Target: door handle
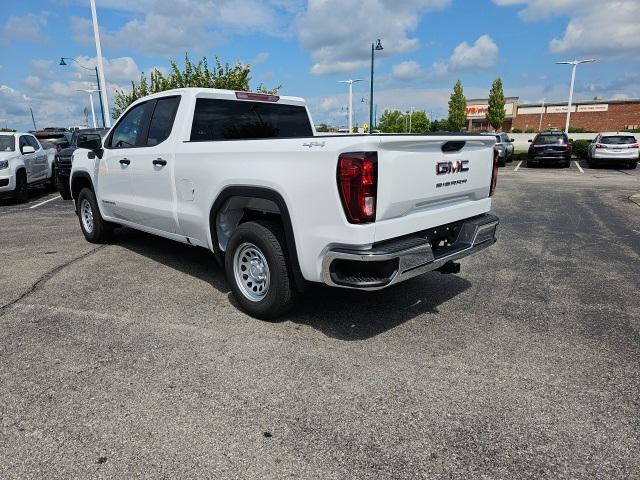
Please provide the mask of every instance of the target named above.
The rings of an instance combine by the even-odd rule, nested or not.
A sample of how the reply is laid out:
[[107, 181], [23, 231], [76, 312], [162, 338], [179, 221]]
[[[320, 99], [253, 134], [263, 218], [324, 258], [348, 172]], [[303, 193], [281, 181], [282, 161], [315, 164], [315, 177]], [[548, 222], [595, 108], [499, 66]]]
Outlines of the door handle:
[[153, 165], [159, 166], [157, 165], [164, 166], [167, 164], [167, 161], [161, 158], [158, 158], [152, 161]]
[[123, 165], [128, 165], [130, 164], [130, 160], [126, 158], [122, 158], [124, 159], [119, 160], [119, 163]]

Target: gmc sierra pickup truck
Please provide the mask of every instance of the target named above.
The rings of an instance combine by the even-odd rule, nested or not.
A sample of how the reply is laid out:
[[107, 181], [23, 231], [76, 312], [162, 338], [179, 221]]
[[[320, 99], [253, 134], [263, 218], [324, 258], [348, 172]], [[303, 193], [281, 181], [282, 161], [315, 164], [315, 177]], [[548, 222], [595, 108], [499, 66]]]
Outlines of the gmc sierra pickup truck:
[[210, 89], [185, 88], [163, 92], [138, 100], [128, 108], [107, 135], [99, 148], [74, 151], [70, 185], [83, 233], [89, 242], [105, 242], [118, 224], [211, 250], [225, 270], [230, 287], [241, 308], [257, 318], [275, 318], [283, 314], [308, 282], [321, 282], [334, 287], [371, 290], [384, 288], [428, 271], [458, 273], [459, 265], [455, 261], [494, 243], [498, 218], [489, 214], [499, 166], [494, 137], [452, 134], [418, 135], [351, 135], [317, 136], [304, 100], [294, 97]]

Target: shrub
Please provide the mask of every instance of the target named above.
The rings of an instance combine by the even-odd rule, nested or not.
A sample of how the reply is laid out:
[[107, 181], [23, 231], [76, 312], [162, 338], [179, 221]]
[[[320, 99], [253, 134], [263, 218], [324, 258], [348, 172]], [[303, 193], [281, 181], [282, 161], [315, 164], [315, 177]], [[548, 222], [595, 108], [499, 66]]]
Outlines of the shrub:
[[510, 132], [515, 133], [523, 133], [523, 130], [518, 128], [515, 128]]
[[586, 159], [587, 157], [588, 146], [592, 143], [588, 140], [575, 140], [572, 145], [572, 150], [574, 155], [582, 159]]
[[524, 133], [536, 133], [536, 130], [531, 128], [527, 129], [526, 129]]

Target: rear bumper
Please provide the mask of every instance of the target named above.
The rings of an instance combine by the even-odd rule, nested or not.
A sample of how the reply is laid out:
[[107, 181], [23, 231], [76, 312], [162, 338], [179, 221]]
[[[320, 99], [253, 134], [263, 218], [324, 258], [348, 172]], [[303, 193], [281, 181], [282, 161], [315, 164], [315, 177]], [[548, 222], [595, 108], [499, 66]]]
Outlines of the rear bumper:
[[[495, 234], [499, 221], [497, 216], [485, 214], [460, 222], [450, 227], [458, 230], [457, 237], [453, 243], [447, 246], [433, 247], [428, 238], [428, 232], [421, 232], [414, 235], [382, 242], [367, 250], [335, 249], [328, 252], [322, 262], [322, 281], [330, 286], [366, 290], [378, 290], [441, 267], [447, 263], [470, 255], [491, 245], [496, 242]], [[441, 227], [449, 230], [449, 225]]]
[[547, 155], [541, 154], [543, 155], [531, 155], [527, 157], [529, 161], [539, 162], [552, 163], [556, 162], [561, 163], [567, 162], [571, 160], [571, 154], [555, 155]]
[[617, 161], [626, 162], [640, 159], [637, 152], [628, 153], [614, 154], [607, 153], [592, 154], [592, 160], [598, 161], [609, 162], [615, 162]]

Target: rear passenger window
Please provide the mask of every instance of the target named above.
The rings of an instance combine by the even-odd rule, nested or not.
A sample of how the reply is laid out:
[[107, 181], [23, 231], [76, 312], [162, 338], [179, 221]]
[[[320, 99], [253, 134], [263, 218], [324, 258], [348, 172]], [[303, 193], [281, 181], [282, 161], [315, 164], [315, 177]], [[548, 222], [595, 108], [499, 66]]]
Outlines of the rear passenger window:
[[190, 141], [205, 141], [247, 139], [311, 137], [313, 134], [309, 118], [305, 107], [301, 106], [262, 102], [211, 99], [199, 98], [196, 103]]
[[180, 101], [180, 97], [169, 97], [160, 99], [156, 103], [155, 108], [152, 115], [146, 145], [149, 146], [154, 146], [162, 142], [168, 138], [171, 132], [177, 109]]
[[115, 128], [111, 136], [109, 143], [109, 147], [114, 148], [131, 148], [136, 146], [137, 137], [141, 130], [142, 126], [142, 122], [147, 104], [143, 103], [132, 108], [120, 121]]

